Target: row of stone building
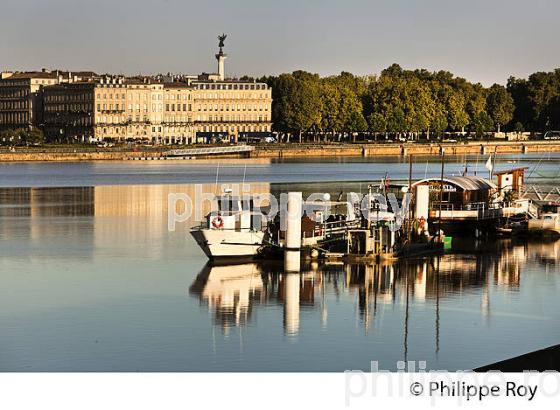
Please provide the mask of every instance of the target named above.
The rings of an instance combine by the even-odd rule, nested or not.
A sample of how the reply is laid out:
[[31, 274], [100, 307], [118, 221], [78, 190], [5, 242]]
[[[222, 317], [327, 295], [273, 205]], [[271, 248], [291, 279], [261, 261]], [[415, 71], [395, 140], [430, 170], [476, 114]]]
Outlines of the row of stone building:
[[239, 137], [263, 136], [271, 132], [271, 90], [267, 84], [250, 81], [229, 80], [224, 78], [224, 62], [226, 55], [221, 51], [215, 56], [218, 61], [218, 73], [179, 77], [128, 77], [96, 74], [92, 72], [80, 72], [74, 73], [43, 70], [39, 72], [3, 73], [0, 82], [0, 129], [39, 128], [43, 130], [48, 141], [85, 142], [108, 140], [119, 141], [140, 141], [148, 143], [184, 144], [199, 143], [228, 139], [237, 141]]

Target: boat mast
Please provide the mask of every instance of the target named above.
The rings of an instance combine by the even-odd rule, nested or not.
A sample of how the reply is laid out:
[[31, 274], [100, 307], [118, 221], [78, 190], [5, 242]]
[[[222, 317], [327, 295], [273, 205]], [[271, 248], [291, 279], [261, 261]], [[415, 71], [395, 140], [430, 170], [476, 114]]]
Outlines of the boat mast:
[[441, 174], [440, 183], [439, 202], [439, 206], [438, 227], [438, 231], [441, 231], [442, 209], [443, 194], [444, 180], [444, 176], [445, 154], [445, 150], [443, 147], [441, 150]]

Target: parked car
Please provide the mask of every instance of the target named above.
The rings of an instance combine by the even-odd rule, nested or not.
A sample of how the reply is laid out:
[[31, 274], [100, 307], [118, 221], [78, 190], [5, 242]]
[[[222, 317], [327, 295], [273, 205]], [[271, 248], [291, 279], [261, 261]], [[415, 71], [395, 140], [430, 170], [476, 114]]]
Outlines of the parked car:
[[544, 135], [543, 139], [548, 140], [556, 140], [560, 139], [560, 131], [547, 131]]

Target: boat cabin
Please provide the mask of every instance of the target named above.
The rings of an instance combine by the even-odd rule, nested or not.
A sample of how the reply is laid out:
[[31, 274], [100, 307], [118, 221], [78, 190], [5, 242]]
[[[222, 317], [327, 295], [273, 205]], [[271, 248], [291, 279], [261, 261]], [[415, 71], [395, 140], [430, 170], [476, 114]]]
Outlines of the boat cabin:
[[493, 182], [483, 178], [474, 176], [453, 176], [442, 178], [436, 177], [423, 179], [412, 184], [413, 192], [418, 185], [429, 185], [430, 197], [429, 205], [430, 209], [439, 209], [440, 199], [441, 194], [441, 205], [442, 210], [472, 210], [488, 208], [491, 206], [494, 200], [497, 187]]
[[502, 193], [509, 191], [517, 192], [518, 193], [524, 190], [524, 177], [525, 171], [529, 167], [521, 167], [517, 168], [495, 172], [494, 173], [497, 177], [497, 183], [499, 192]]
[[253, 199], [249, 197], [239, 197], [226, 194], [216, 197], [213, 204], [213, 211], [208, 214], [207, 219], [207, 228], [214, 229], [245, 230], [245, 229], [262, 230], [265, 219], [263, 215], [259, 212], [255, 212]]

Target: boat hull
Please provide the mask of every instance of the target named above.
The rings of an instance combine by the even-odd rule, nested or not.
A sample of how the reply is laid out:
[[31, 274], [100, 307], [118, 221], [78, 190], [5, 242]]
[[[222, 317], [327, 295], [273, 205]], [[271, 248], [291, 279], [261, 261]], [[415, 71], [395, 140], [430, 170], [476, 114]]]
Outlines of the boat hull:
[[550, 236], [560, 236], [560, 222], [556, 220], [549, 220], [537, 219], [535, 220], [530, 220], [528, 223], [528, 230], [529, 234], [537, 235]]
[[264, 236], [264, 232], [249, 230], [205, 229], [200, 229], [196, 230], [192, 230], [191, 234], [199, 246], [210, 259], [248, 259], [256, 257], [263, 244]]

